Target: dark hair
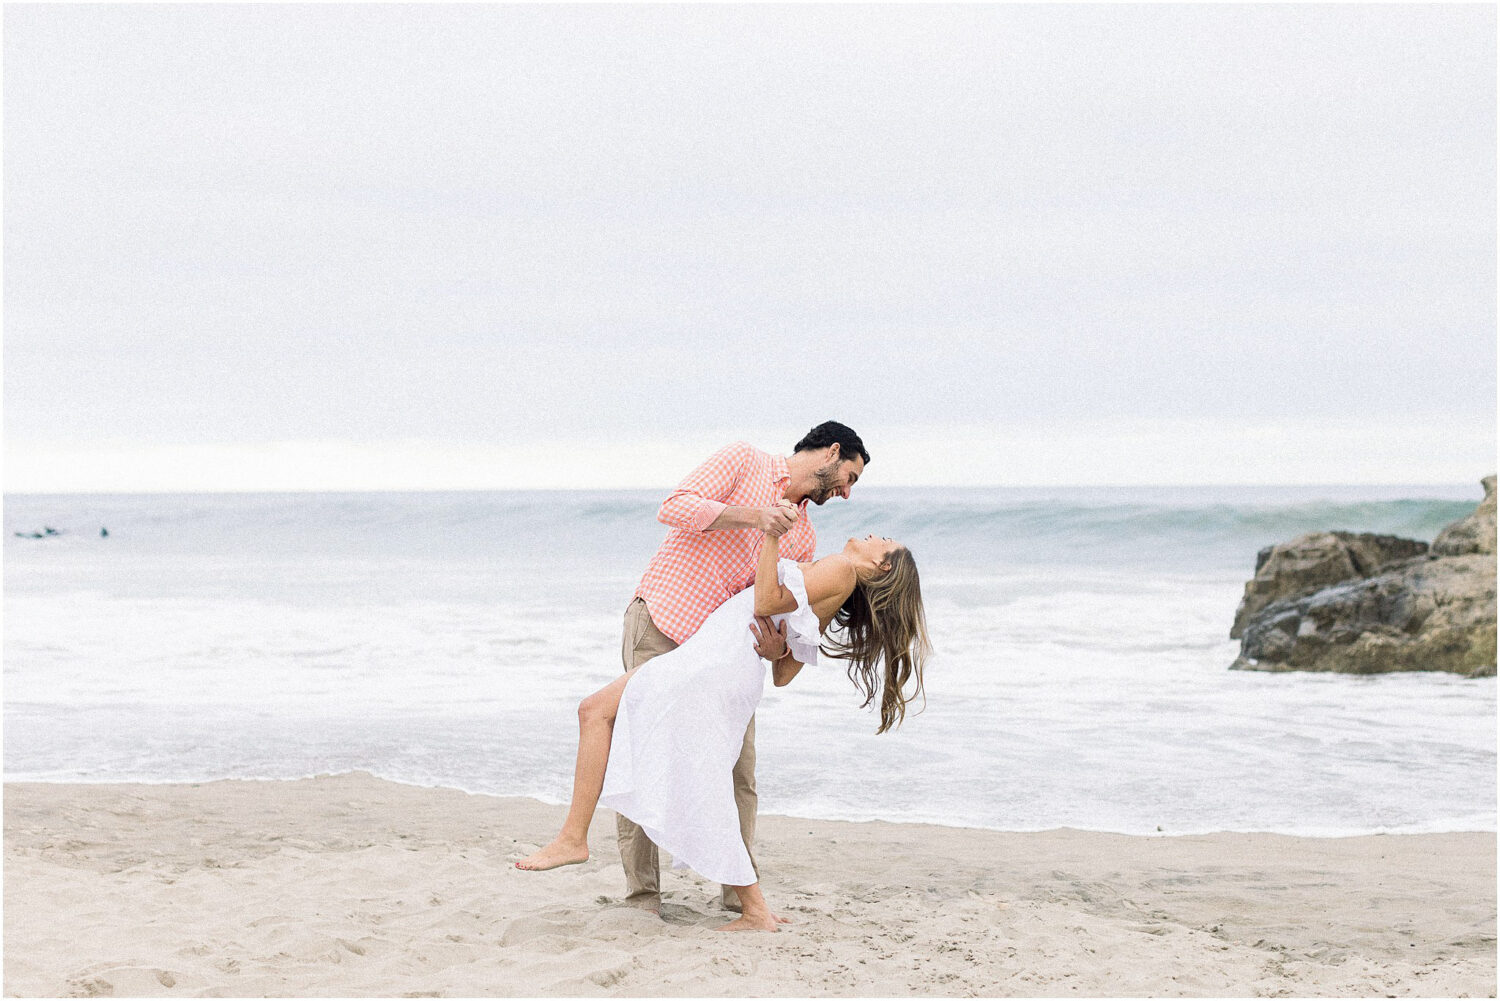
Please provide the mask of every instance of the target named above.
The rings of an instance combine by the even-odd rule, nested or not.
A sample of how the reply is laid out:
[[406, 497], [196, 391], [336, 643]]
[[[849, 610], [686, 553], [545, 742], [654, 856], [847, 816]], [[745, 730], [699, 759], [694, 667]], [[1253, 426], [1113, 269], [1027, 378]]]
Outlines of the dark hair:
[[858, 455], [866, 465], [871, 461], [869, 454], [858, 434], [845, 425], [834, 421], [827, 421], [813, 428], [795, 445], [794, 452], [825, 448], [833, 444], [840, 444], [840, 460], [849, 460]]

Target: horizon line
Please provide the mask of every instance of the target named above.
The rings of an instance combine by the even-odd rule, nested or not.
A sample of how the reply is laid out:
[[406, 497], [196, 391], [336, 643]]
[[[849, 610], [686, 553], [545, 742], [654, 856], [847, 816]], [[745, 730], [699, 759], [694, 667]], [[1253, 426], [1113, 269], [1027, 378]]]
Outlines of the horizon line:
[[[594, 486], [538, 487], [498, 486], [493, 487], [325, 488], [178, 489], [3, 490], [0, 497], [206, 495], [348, 494], [471, 493], [574, 493], [597, 492], [638, 493], [674, 489], [675, 482], [651, 486]], [[966, 484], [941, 483], [869, 484], [860, 491], [948, 489], [965, 491], [990, 490], [1081, 489], [1156, 489], [1211, 488], [1215, 489], [1353, 487], [1423, 488], [1430, 487], [1452, 488], [1481, 485], [1482, 477], [1471, 480], [1435, 481], [1286, 481], [1184, 482], [1081, 482]]]

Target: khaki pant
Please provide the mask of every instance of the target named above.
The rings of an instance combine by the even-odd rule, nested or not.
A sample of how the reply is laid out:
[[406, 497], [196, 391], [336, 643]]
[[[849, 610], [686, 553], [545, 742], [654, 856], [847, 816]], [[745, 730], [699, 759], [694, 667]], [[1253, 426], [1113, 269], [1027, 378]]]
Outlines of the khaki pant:
[[[660, 909], [660, 861], [657, 847], [637, 824], [617, 814], [618, 842], [627, 885], [626, 902], [637, 906]], [[679, 646], [654, 626], [644, 600], [638, 597], [632, 600], [625, 613], [622, 652], [623, 668], [628, 671]], [[754, 737], [755, 725], [753, 715], [746, 732], [740, 756], [733, 769], [733, 787], [742, 838], [751, 856], [752, 866], [758, 875], [752, 848], [757, 808], [757, 798], [754, 779], [755, 761]], [[725, 885], [721, 890], [721, 900], [725, 908], [740, 910], [737, 894]]]

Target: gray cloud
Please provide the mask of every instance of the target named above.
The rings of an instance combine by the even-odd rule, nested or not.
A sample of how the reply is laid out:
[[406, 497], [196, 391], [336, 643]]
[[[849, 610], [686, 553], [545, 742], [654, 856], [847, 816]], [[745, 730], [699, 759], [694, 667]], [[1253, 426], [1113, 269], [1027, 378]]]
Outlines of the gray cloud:
[[9, 6], [5, 12], [6, 426], [13, 442], [246, 442], [302, 439], [656, 437], [685, 426], [731, 436], [744, 424], [804, 426], [832, 414], [893, 429], [1118, 419], [1460, 421], [1494, 428], [1495, 13], [1489, 6], [1015, 7], [254, 6]]

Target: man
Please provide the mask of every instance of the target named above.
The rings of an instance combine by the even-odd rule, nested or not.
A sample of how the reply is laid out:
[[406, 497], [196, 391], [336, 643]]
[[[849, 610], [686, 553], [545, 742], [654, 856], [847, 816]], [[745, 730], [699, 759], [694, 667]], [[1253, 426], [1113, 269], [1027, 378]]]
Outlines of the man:
[[[845, 425], [831, 421], [816, 426], [796, 444], [792, 456], [769, 455], [742, 441], [724, 447], [687, 476], [660, 507], [657, 518], [671, 529], [648, 566], [625, 615], [622, 658], [626, 672], [683, 643], [727, 599], [752, 585], [764, 531], [781, 527], [780, 556], [806, 563], [814, 558], [817, 537], [805, 514], [808, 502], [821, 505], [834, 495], [847, 499], [870, 457], [858, 435]], [[657, 848], [636, 823], [617, 815], [618, 836], [629, 904], [660, 911], [660, 866]], [[752, 846], [756, 814], [754, 724], [752, 716], [732, 777], [741, 833], [755, 866]], [[787, 654], [784, 632], [772, 629], [768, 620], [761, 620], [755, 647], [761, 657], [774, 661]], [[739, 910], [738, 898], [728, 886], [720, 890], [725, 907]]]

